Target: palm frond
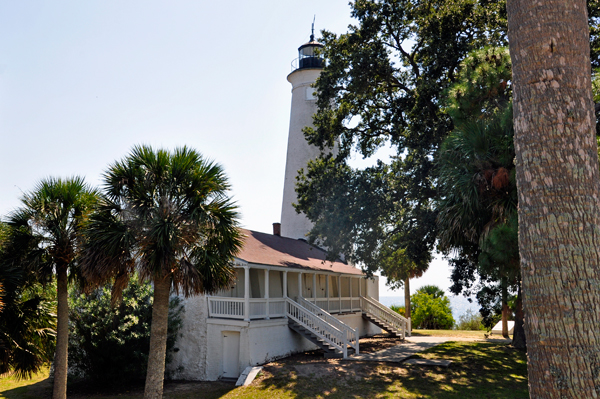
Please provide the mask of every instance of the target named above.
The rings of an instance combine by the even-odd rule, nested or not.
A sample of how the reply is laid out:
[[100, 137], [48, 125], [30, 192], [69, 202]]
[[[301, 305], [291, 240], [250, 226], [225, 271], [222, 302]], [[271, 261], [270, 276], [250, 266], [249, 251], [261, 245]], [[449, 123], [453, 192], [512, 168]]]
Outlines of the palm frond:
[[[152, 280], [171, 278], [175, 289], [187, 295], [214, 291], [228, 285], [234, 275], [230, 264], [241, 243], [237, 226], [237, 206], [226, 196], [230, 185], [221, 166], [205, 159], [196, 151], [187, 147], [177, 148], [172, 152], [162, 149], [156, 150], [142, 144], [133, 148], [129, 156], [112, 164], [104, 175], [105, 191], [104, 205], [91, 218], [87, 226], [84, 268], [86, 277], [98, 284], [117, 278], [121, 279], [137, 270], [141, 279]], [[118, 296], [120, 284], [115, 284], [114, 294]]]

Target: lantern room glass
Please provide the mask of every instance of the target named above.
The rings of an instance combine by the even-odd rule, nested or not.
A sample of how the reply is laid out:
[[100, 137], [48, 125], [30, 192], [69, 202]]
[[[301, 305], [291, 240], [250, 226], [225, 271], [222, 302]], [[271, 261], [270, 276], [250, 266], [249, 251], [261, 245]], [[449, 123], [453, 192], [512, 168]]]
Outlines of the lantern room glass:
[[313, 45], [307, 44], [299, 48], [299, 68], [323, 68], [323, 59], [315, 53], [316, 48], [323, 47], [319, 45]]

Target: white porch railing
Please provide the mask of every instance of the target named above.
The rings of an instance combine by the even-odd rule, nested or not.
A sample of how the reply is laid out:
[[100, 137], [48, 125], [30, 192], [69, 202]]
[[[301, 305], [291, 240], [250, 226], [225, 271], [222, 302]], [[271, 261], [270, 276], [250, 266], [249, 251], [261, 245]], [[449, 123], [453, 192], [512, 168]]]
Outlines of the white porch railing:
[[[317, 305], [314, 304], [301, 297], [298, 298], [298, 303], [312, 312], [345, 334], [345, 341], [351, 346], [355, 349], [355, 354], [359, 354], [359, 336], [358, 329], [354, 329], [344, 323]], [[316, 302], [319, 304], [319, 301]]]
[[[208, 296], [209, 317], [240, 319], [244, 320], [245, 298]], [[269, 318], [285, 317], [285, 298], [250, 298], [248, 303], [249, 305], [249, 316], [249, 320]], [[335, 297], [333, 298], [302, 298], [307, 301], [330, 313], [361, 312], [361, 301], [360, 297]]]
[[318, 306], [323, 309], [331, 313], [354, 312], [361, 311], [360, 297], [331, 297], [329, 298], [303, 298], [307, 301]]
[[208, 305], [209, 317], [229, 318], [236, 319], [244, 319], [244, 298], [234, 298], [212, 297], [208, 297]]
[[348, 344], [345, 333], [341, 331], [317, 315], [298, 303], [288, 298], [286, 302], [287, 304], [287, 317], [293, 320], [333, 347], [342, 352], [343, 358], [347, 358], [348, 353]]
[[405, 318], [372, 298], [365, 297], [361, 296], [361, 305], [363, 312], [370, 313], [376, 317], [390, 325], [395, 329], [402, 332], [402, 338], [404, 339], [408, 331], [408, 336], [410, 336], [410, 319]]
[[[240, 319], [244, 319], [245, 315], [245, 298], [213, 297], [208, 296], [208, 301], [209, 317]], [[260, 319], [281, 317], [285, 317], [285, 298], [251, 298], [249, 301], [249, 319]]]

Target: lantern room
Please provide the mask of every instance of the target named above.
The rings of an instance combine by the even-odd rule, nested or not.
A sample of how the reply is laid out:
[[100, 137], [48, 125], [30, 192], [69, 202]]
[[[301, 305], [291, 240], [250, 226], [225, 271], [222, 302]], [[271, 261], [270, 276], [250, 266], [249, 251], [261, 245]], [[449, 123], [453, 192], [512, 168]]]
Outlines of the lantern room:
[[314, 21], [310, 37], [310, 41], [304, 44], [298, 48], [299, 55], [297, 59], [292, 62], [292, 72], [299, 69], [316, 68], [323, 68], [324, 64], [324, 60], [317, 50], [323, 48], [323, 45], [314, 39]]

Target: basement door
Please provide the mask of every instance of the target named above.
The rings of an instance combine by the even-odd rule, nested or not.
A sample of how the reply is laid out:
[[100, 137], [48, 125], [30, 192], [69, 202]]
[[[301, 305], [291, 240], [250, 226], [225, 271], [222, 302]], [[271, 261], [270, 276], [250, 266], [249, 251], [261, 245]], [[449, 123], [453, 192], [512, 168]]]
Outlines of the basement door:
[[240, 337], [240, 332], [226, 331], [222, 332], [223, 338], [223, 378], [239, 378], [239, 359]]

